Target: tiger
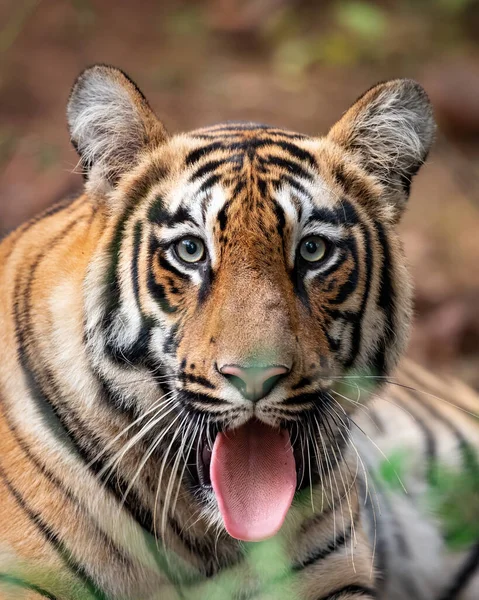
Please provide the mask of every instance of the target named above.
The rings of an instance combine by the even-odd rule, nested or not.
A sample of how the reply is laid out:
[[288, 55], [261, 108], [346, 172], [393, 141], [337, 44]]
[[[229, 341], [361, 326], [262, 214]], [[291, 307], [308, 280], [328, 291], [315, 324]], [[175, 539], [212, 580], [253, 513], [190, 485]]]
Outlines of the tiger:
[[444, 375], [435, 375], [404, 357], [413, 315], [412, 288], [398, 230], [413, 178], [426, 159], [436, 133], [433, 112], [425, 90], [413, 80], [397, 79], [374, 85], [353, 104], [323, 138], [253, 122], [228, 122], [170, 136], [135, 83], [116, 67], [98, 64], [83, 71], [73, 85], [67, 108], [69, 131], [85, 180], [82, 194], [54, 205], [10, 234], [0, 244], [0, 331], [4, 350], [0, 364], [0, 598], [140, 600], [153, 599], [442, 600], [479, 598], [478, 395], [466, 385]]

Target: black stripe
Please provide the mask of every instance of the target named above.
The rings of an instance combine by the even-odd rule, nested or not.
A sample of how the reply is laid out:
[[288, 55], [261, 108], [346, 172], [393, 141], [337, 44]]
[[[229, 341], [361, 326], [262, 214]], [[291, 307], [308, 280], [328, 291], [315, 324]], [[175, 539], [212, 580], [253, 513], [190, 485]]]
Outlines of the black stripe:
[[281, 168], [292, 174], [297, 177], [302, 177], [303, 179], [312, 180], [311, 174], [299, 164], [295, 161], [287, 160], [283, 158], [271, 155], [270, 154], [264, 162], [262, 160], [263, 164], [276, 166]]
[[[178, 271], [169, 263], [165, 263], [164, 258], [162, 264], [161, 262], [162, 256], [158, 256], [158, 254], [155, 250], [156, 245], [153, 236], [150, 241], [148, 273], [147, 278], [147, 288], [150, 293], [159, 304], [161, 309], [168, 314], [176, 313], [177, 307], [171, 304], [168, 299], [165, 287], [160, 283], [156, 281], [153, 266], [153, 260], [157, 259], [159, 261], [159, 265], [164, 269], [166, 268], [168, 272], [172, 272], [176, 275], [175, 271]], [[183, 275], [182, 279], [187, 276]]]
[[57, 597], [52, 594], [52, 593], [41, 587], [22, 578], [16, 576], [10, 575], [6, 573], [0, 572], [0, 584], [4, 584], [6, 586], [13, 586], [18, 587], [25, 590], [29, 590], [40, 596], [47, 598], [51, 600], [57, 600]]
[[276, 128], [250, 127], [248, 128], [234, 127], [220, 127], [216, 129], [213, 128], [201, 130], [202, 132], [194, 133], [195, 137], [206, 140], [220, 138], [223, 140], [236, 139], [243, 137], [244, 131], [253, 131], [258, 128], [259, 135], [266, 135], [280, 138], [296, 140], [301, 140], [310, 139], [309, 137], [303, 134], [291, 132], [287, 130]]
[[224, 147], [222, 142], [213, 142], [213, 143], [203, 146], [192, 151], [186, 156], [185, 161], [186, 166], [190, 166], [209, 154]]
[[156, 282], [151, 272], [150, 272], [148, 276], [148, 288], [150, 292], [158, 303], [162, 311], [168, 314], [172, 314], [177, 312], [177, 307], [170, 303], [167, 297], [167, 294], [164, 286]]
[[[359, 264], [356, 241], [353, 237], [350, 237], [347, 250], [348, 249], [353, 261], [353, 267], [346, 280], [338, 289], [334, 298], [330, 302], [331, 304], [336, 305], [342, 304], [354, 293], [357, 288], [359, 279]], [[345, 254], [344, 258], [341, 262], [342, 265], [347, 260], [347, 254]]]
[[315, 157], [309, 152], [292, 143], [280, 140], [276, 140], [278, 141], [274, 141], [274, 144], [281, 147], [281, 148], [289, 153], [299, 160], [307, 162], [312, 168], [317, 168], [317, 163]]
[[438, 461], [438, 455], [436, 439], [432, 429], [426, 421], [408, 404], [403, 402], [403, 400], [398, 395], [392, 395], [393, 400], [398, 406], [403, 408], [408, 413], [410, 413], [417, 426], [421, 429], [425, 440], [425, 452], [427, 464], [426, 470], [427, 468], [426, 478], [429, 483], [433, 485], [436, 480]]
[[58, 535], [43, 519], [40, 514], [36, 512], [31, 508], [9, 480], [3, 468], [0, 465], [0, 477], [10, 493], [13, 497], [19, 506], [32, 522], [43, 536], [52, 546], [61, 557], [71, 571], [73, 571], [86, 587], [90, 593], [94, 594], [96, 598], [107, 600], [107, 596], [97, 587], [94, 581], [86, 571], [84, 566], [76, 562], [73, 558], [71, 553], [61, 540]]
[[[149, 356], [150, 344], [152, 332], [152, 328], [156, 323], [150, 318], [145, 317], [140, 330], [135, 340], [128, 346], [119, 346], [109, 341], [105, 345], [105, 352], [112, 361], [118, 364], [140, 366], [149, 366]], [[157, 365], [151, 370], [156, 371]]]
[[320, 221], [324, 223], [335, 225], [342, 225], [353, 226], [361, 223], [359, 216], [353, 204], [345, 198], [341, 198], [337, 207], [333, 208], [315, 208], [308, 219], [308, 223], [314, 221]]
[[104, 313], [105, 327], [109, 326], [113, 320], [114, 314], [120, 303], [120, 286], [118, 274], [121, 246], [128, 222], [133, 213], [135, 206], [131, 203], [124, 211], [115, 228], [112, 239], [109, 245], [108, 252], [110, 260], [106, 275], [106, 285], [105, 300], [106, 304]]
[[[8, 232], [4, 235], [0, 235], [0, 243], [11, 233], [11, 235], [19, 234], [15, 241], [11, 246], [8, 252], [4, 257], [4, 261], [7, 261], [11, 254], [14, 250], [19, 240], [35, 225], [39, 223], [39, 222], [64, 210], [69, 214], [75, 212], [80, 209], [85, 208], [85, 202], [80, 202], [77, 207], [75, 205], [79, 197], [70, 197], [58, 202], [57, 202], [12, 232]], [[88, 205], [88, 208], [92, 209], [94, 215], [96, 211], [95, 206]]]
[[228, 215], [228, 211], [231, 204], [231, 199], [224, 204], [219, 212], [218, 211], [217, 218], [220, 226], [220, 230], [223, 231], [225, 230], [227, 223]]
[[368, 596], [372, 598], [376, 598], [377, 596], [375, 590], [372, 588], [360, 585], [348, 585], [337, 589], [333, 592], [325, 596], [322, 596], [316, 600], [344, 600], [349, 600], [348, 595], [352, 595], [360, 597]]
[[361, 348], [362, 336], [362, 324], [367, 304], [369, 299], [373, 266], [373, 260], [371, 242], [371, 238], [367, 224], [361, 223], [361, 230], [364, 236], [364, 244], [365, 258], [364, 271], [365, 283], [364, 290], [359, 311], [353, 324], [352, 343], [349, 357], [345, 364], [345, 368], [350, 368], [353, 364], [359, 353]]
[[337, 551], [343, 548], [347, 542], [351, 539], [351, 527], [346, 531], [341, 533], [333, 540], [329, 541], [326, 547], [319, 548], [308, 554], [306, 559], [293, 564], [292, 569], [294, 571], [300, 571], [326, 558]]
[[395, 293], [391, 278], [391, 271], [392, 267], [391, 254], [388, 240], [384, 229], [382, 225], [379, 221], [375, 221], [375, 226], [378, 240], [381, 246], [383, 258], [382, 263], [379, 293], [378, 303], [384, 313], [386, 321], [382, 338], [373, 358], [373, 363], [375, 370], [375, 374], [381, 376], [387, 373], [386, 354], [389, 347], [395, 334], [396, 329], [393, 317], [395, 309]]
[[166, 354], [174, 354], [180, 342], [180, 337], [179, 339], [178, 333], [179, 325], [175, 322], [170, 328], [165, 338], [163, 346], [163, 352]]
[[195, 171], [193, 173], [190, 177], [190, 181], [201, 178], [210, 173], [214, 171], [228, 162], [228, 159], [224, 159], [214, 160], [205, 163]]
[[[30, 462], [41, 472], [43, 476], [67, 498], [76, 508], [80, 508], [83, 516], [85, 515], [85, 510], [83, 506], [73, 494], [55, 474], [43, 464], [31, 450], [9, 418], [8, 413], [4, 412], [3, 414], [8, 427], [11, 433], [22, 450]], [[94, 529], [96, 534], [102, 538], [101, 545], [109, 546], [113, 553], [123, 564], [129, 561], [127, 557], [105, 533], [99, 529], [95, 523], [91, 520], [91, 524]]]
[[142, 237], [142, 232], [143, 226], [141, 221], [137, 221], [134, 226], [133, 247], [133, 253], [131, 267], [131, 274], [134, 294], [137, 306], [140, 308], [139, 281], [139, 261], [140, 249]]
[[169, 262], [163, 254], [158, 254], [158, 263], [160, 267], [164, 270], [168, 271], [178, 278], [184, 281], [188, 281], [189, 279], [188, 275], [187, 275], [176, 268], [176, 266]]
[[217, 387], [208, 380], [204, 377], [195, 375], [190, 373], [183, 372], [178, 375], [178, 380], [185, 382], [195, 383], [204, 387], [213, 390]]
[[440, 596], [438, 600], [457, 600], [462, 592], [463, 592], [471, 581], [472, 577], [477, 573], [479, 566], [479, 540], [473, 547], [469, 553], [465, 561], [455, 576], [453, 581], [445, 593]]
[[164, 201], [163, 197], [158, 195], [152, 202], [149, 207], [147, 217], [150, 222], [157, 224], [161, 224], [168, 219], [169, 214], [165, 210], [164, 205]]
[[[312, 202], [312, 197], [311, 195], [302, 184], [295, 180], [292, 176], [288, 175], [284, 175], [277, 183], [276, 189], [280, 188], [286, 182], [294, 189], [302, 195], [303, 195]], [[298, 219], [300, 219], [300, 215], [298, 215]]]
[[120, 302], [120, 287], [118, 271], [120, 259], [121, 248], [128, 223], [138, 204], [139, 199], [144, 198], [153, 184], [167, 174], [160, 166], [153, 164], [148, 172], [134, 183], [129, 190], [126, 207], [115, 226], [113, 236], [108, 248], [108, 253], [110, 257], [110, 263], [106, 275], [106, 283], [104, 321], [104, 327], [108, 328], [113, 319]]
[[208, 190], [219, 182], [221, 178], [219, 174], [213, 174], [203, 182], [204, 183], [200, 186], [199, 191], [201, 193], [208, 191]]
[[215, 279], [215, 273], [212, 268], [209, 260], [208, 263], [204, 268], [203, 276], [201, 285], [200, 289], [198, 293], [198, 303], [203, 304], [210, 293]]
[[365, 479], [360, 475], [357, 480], [358, 484], [358, 498], [360, 505], [364, 506], [369, 524], [370, 530], [375, 532], [368, 535], [370, 539], [375, 537], [374, 560], [374, 565], [377, 573], [376, 580], [376, 589], [380, 598], [386, 588], [389, 574], [388, 561], [388, 541], [387, 534], [384, 530], [384, 523], [385, 515], [381, 518], [377, 518], [377, 510], [371, 498], [371, 493], [366, 485]]
[[281, 238], [283, 237], [284, 229], [286, 222], [285, 214], [283, 209], [277, 201], [273, 200], [273, 206], [276, 218], [277, 218], [277, 230], [278, 234]]

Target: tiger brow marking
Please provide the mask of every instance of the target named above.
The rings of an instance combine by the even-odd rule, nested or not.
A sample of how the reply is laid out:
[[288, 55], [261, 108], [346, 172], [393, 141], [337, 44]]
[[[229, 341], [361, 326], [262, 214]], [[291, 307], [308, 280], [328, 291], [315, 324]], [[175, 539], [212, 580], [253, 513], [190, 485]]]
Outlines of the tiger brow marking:
[[311, 153], [300, 147], [292, 143], [286, 141], [280, 140], [275, 140], [273, 143], [289, 153], [301, 161], [308, 162], [311, 167], [317, 169], [317, 162], [315, 158]]
[[309, 181], [313, 179], [312, 175], [303, 167], [297, 162], [280, 157], [269, 154], [265, 159], [262, 159], [262, 163], [266, 166], [270, 166], [271, 165], [279, 167], [297, 176]]
[[190, 166], [197, 162], [202, 158], [207, 156], [217, 150], [224, 149], [224, 143], [217, 141], [219, 142], [214, 142], [205, 146], [202, 146], [192, 151], [186, 156], [185, 161], [186, 166]]
[[356, 209], [350, 201], [345, 198], [341, 198], [340, 206], [334, 208], [318, 207], [314, 208], [307, 222], [320, 221], [329, 224], [340, 226], [340, 225], [353, 226], [358, 224], [362, 224], [357, 213]]

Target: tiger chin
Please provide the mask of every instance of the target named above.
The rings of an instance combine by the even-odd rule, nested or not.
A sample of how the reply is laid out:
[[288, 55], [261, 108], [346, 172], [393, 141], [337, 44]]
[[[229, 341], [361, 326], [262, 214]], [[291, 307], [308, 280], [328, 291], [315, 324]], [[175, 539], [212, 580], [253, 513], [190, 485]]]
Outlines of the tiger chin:
[[[469, 552], [450, 563], [434, 521], [428, 522], [411, 500], [391, 499], [374, 476], [379, 459], [371, 447], [405, 439], [418, 461], [411, 489], [423, 482], [432, 457], [422, 445], [425, 430], [436, 454], [454, 456], [467, 443], [477, 442], [477, 426], [466, 413], [477, 412], [477, 399], [471, 390], [433, 377], [410, 362], [395, 370], [406, 347], [411, 318], [411, 287], [397, 231], [413, 178], [428, 154], [436, 126], [425, 90], [411, 80], [393, 80], [373, 87], [357, 100], [325, 137], [311, 137], [276, 127], [246, 122], [225, 123], [178, 135], [169, 135], [135, 84], [119, 69], [99, 64], [84, 71], [73, 85], [67, 108], [69, 131], [86, 182], [82, 196], [58, 204], [16, 230], [0, 244], [0, 330], [4, 348], [0, 370], [0, 597], [144, 599], [155, 598], [290, 598], [310, 600], [437, 598], [460, 578], [462, 598], [475, 598], [474, 569], [463, 575]], [[462, 442], [457, 448], [443, 432], [448, 427]], [[450, 399], [448, 405], [430, 400], [436, 394]], [[413, 537], [420, 534], [428, 552]]]

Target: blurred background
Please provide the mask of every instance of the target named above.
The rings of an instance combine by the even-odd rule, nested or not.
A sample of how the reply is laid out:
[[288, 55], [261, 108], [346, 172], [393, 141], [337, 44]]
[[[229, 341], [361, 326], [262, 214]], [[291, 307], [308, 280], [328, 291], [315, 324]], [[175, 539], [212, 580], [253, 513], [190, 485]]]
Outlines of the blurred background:
[[312, 135], [324, 133], [359, 94], [378, 81], [401, 76], [417, 78], [431, 95], [440, 128], [434, 151], [413, 185], [409, 208], [401, 227], [406, 250], [416, 284], [416, 323], [409, 353], [426, 365], [457, 374], [479, 389], [479, 0], [332, 1], [309, 0], [210, 0], [200, 1], [146, 0], [0, 0], [0, 236], [58, 199], [81, 188], [81, 177], [74, 173], [78, 158], [70, 147], [66, 126], [65, 107], [72, 82], [82, 68], [96, 62], [111, 63], [124, 69], [137, 82], [172, 133], [229, 119], [253, 120], [294, 129]]

